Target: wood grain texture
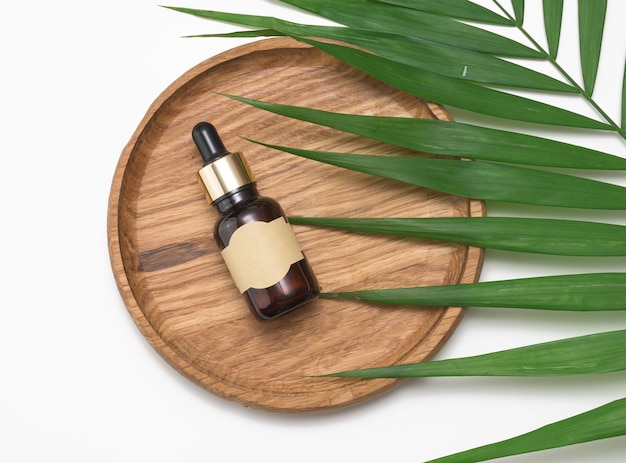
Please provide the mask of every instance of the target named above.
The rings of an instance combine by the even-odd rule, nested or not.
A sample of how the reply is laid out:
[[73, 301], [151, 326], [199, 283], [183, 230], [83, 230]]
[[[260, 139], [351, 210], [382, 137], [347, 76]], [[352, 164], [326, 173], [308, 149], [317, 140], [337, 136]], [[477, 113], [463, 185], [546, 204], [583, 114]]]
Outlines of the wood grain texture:
[[[108, 238], [112, 267], [123, 301], [145, 338], [172, 367], [208, 391], [247, 406], [278, 412], [318, 412], [337, 409], [375, 397], [400, 381], [384, 379], [370, 381], [310, 377], [340, 370], [421, 361], [432, 357], [451, 334], [462, 316], [463, 308], [377, 307], [353, 301], [318, 300], [280, 319], [264, 323], [253, 319], [229, 276], [211, 235], [218, 213], [208, 204], [195, 177], [202, 163], [190, 136], [193, 125], [204, 119], [215, 124], [230, 151], [243, 151], [257, 178], [260, 193], [277, 199], [289, 215], [372, 217], [437, 217], [485, 215], [484, 204], [326, 165], [268, 149], [243, 140], [242, 136], [270, 143], [313, 149], [404, 156], [414, 153], [352, 135], [262, 112], [216, 94], [227, 93], [263, 100], [358, 114], [450, 119], [443, 108], [391, 88], [306, 45], [282, 38], [260, 41], [231, 50], [200, 63], [175, 81], [151, 106], [122, 153], [112, 182], [108, 214]], [[483, 257], [483, 250], [465, 246], [295, 226], [296, 233], [324, 291], [473, 282], [479, 277]]]

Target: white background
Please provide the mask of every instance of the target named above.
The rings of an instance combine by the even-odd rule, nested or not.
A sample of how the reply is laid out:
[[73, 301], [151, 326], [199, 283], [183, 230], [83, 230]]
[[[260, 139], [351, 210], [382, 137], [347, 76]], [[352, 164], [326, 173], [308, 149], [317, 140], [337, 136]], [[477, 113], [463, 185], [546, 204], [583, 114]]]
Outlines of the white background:
[[[140, 335], [119, 297], [110, 266], [106, 238], [107, 203], [111, 179], [121, 151], [152, 101], [179, 75], [210, 56], [245, 42], [239, 39], [181, 39], [181, 35], [234, 30], [231, 26], [205, 21], [159, 8], [156, 2], [146, 0], [94, 2], [34, 0], [29, 2], [3, 1], [0, 11], [0, 154], [1, 247], [0, 260], [0, 462], [160, 462], [249, 461], [253, 462], [382, 461], [418, 462], [512, 436], [623, 397], [626, 373], [587, 378], [520, 379], [452, 378], [427, 379], [408, 382], [380, 398], [346, 410], [314, 416], [286, 416], [251, 410], [218, 398], [188, 382], [164, 362]], [[459, 328], [437, 358], [457, 357], [587, 333], [626, 328], [626, 314], [583, 314], [514, 310], [470, 309]], [[584, 271], [624, 270], [625, 259], [572, 259], [488, 252], [482, 280]], [[623, 27], [626, 2], [611, 1], [597, 97], [617, 119], [626, 42]], [[624, 437], [541, 453], [508, 458], [505, 462], [596, 463], [623, 461], [626, 441]], [[174, 5], [279, 16], [291, 20], [306, 20], [308, 16], [271, 0], [181, 0]], [[615, 137], [596, 138], [570, 130], [552, 135], [624, 155], [626, 146]], [[564, 44], [574, 53], [562, 57], [576, 76], [575, 1], [568, 0]], [[541, 31], [540, 1], [532, 0], [527, 4], [529, 29]], [[624, 223], [624, 213], [572, 213], [566, 215]], [[489, 214], [528, 213], [525, 208], [493, 204]], [[468, 121], [471, 115], [450, 109], [454, 116]], [[624, 184], [624, 177], [613, 173], [605, 178]]]

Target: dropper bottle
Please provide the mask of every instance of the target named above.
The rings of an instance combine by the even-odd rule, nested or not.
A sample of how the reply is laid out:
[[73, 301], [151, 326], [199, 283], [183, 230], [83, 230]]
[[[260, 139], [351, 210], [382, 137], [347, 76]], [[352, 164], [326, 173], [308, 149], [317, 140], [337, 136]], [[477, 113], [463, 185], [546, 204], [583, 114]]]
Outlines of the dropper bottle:
[[205, 163], [198, 175], [210, 202], [221, 214], [220, 220], [215, 224], [214, 237], [230, 273], [239, 291], [247, 302], [252, 313], [261, 320], [271, 320], [289, 312], [319, 296], [320, 287], [281, 206], [273, 199], [259, 196], [255, 179], [242, 153], [232, 153], [227, 150], [214, 126], [202, 121], [193, 128], [192, 137]]

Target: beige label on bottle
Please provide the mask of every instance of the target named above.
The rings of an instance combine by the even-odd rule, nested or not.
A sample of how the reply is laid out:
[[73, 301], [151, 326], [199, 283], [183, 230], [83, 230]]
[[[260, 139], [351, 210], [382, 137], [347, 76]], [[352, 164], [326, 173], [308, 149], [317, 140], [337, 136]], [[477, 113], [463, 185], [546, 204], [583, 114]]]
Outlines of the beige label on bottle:
[[268, 223], [262, 221], [247, 223], [235, 231], [231, 238], [228, 246], [222, 250], [222, 256], [236, 285], [241, 293], [251, 288], [261, 289], [270, 287], [277, 283], [288, 273], [290, 266], [304, 258], [297, 238], [291, 227], [284, 218], [280, 217]]

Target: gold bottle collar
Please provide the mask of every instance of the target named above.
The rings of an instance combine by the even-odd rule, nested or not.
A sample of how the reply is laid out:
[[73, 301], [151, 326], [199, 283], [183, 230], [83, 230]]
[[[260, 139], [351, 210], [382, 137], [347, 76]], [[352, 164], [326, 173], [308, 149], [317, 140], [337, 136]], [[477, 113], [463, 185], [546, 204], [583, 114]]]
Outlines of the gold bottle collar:
[[238, 188], [254, 182], [255, 179], [245, 159], [242, 154], [238, 153], [230, 153], [203, 167], [198, 173], [198, 175], [212, 202]]

